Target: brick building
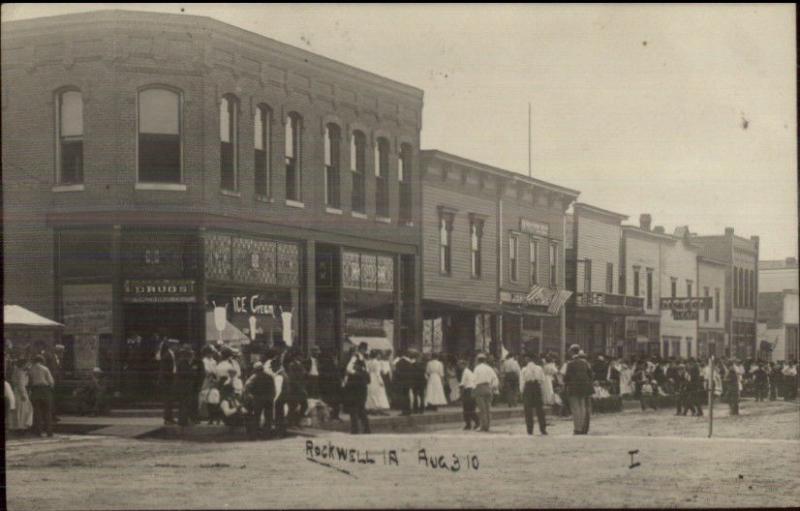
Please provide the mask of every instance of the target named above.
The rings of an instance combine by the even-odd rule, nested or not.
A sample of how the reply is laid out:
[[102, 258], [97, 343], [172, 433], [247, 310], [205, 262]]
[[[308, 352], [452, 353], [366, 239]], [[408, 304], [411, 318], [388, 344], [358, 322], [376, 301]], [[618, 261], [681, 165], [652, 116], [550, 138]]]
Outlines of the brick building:
[[798, 297], [798, 264], [796, 258], [792, 257], [783, 260], [768, 260], [759, 262], [758, 339], [761, 345], [766, 342], [767, 346], [760, 346], [763, 356], [772, 360], [797, 360], [800, 353], [800, 344], [798, 332], [798, 316], [800, 309], [800, 301]]
[[2, 23], [2, 86], [5, 303], [17, 303], [64, 323], [70, 362], [78, 372], [99, 364], [119, 374], [126, 359], [126, 338], [136, 331], [147, 339], [155, 332], [198, 344], [218, 337], [255, 347], [281, 338], [307, 348], [312, 345], [338, 349], [346, 337], [382, 328], [398, 347], [418, 342], [421, 323], [420, 178], [418, 160], [423, 92], [417, 89], [204, 17], [119, 11], [98, 12]]
[[[562, 346], [563, 314], [556, 301], [563, 290], [564, 212], [579, 194], [575, 191], [437, 150], [426, 150], [421, 152], [423, 240], [423, 307], [426, 324], [425, 333], [430, 349], [448, 352], [491, 351], [499, 354], [501, 344], [512, 353], [524, 350], [560, 352]], [[535, 287], [537, 292], [534, 301], [526, 299]]]
[[699, 248], [699, 255], [726, 263], [725, 294], [726, 333], [730, 342], [726, 347], [726, 356], [755, 357], [758, 349], [756, 334], [757, 330], [759, 278], [758, 271], [759, 247], [759, 236], [752, 236], [748, 239], [735, 235], [734, 229], [728, 227], [723, 235], [702, 236], [698, 235], [691, 235], [691, 243]]

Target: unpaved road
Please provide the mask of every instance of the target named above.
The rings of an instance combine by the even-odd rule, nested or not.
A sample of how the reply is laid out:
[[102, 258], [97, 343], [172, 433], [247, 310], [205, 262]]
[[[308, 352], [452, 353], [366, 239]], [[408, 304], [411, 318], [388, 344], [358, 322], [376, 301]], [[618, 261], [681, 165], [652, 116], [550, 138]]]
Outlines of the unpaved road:
[[[524, 435], [524, 426], [515, 421], [494, 424], [492, 433], [465, 433], [453, 424], [424, 433], [357, 436], [333, 433], [312, 439], [319, 452], [308, 451], [308, 439], [298, 438], [269, 442], [209, 444], [72, 436], [46, 440], [21, 440], [7, 443], [7, 503], [10, 510], [200, 508], [528, 507], [727, 507], [794, 506], [800, 499], [800, 410], [797, 403], [749, 403], [740, 417], [717, 416], [714, 438], [708, 439], [705, 419], [673, 416], [671, 410], [641, 413], [637, 411], [593, 417], [591, 435], [574, 438], [570, 421], [554, 419], [548, 437]], [[374, 463], [359, 463], [366, 451]], [[639, 450], [632, 461], [640, 463], [631, 469], [631, 450]], [[332, 445], [336, 454], [332, 458], [324, 456]], [[431, 462], [446, 464], [447, 468], [431, 468]], [[420, 450], [424, 449], [429, 461], [422, 463]]]

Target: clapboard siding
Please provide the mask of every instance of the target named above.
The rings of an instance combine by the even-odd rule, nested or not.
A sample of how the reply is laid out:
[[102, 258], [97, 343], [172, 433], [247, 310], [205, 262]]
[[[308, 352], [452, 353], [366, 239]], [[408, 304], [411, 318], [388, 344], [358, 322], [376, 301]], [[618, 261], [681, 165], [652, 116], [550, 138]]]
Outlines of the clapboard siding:
[[[613, 263], [612, 281], [614, 294], [619, 292], [618, 277], [619, 273], [621, 229], [620, 222], [609, 217], [592, 214], [586, 211], [581, 211], [580, 215], [575, 216], [577, 223], [577, 260], [591, 259], [591, 291], [598, 292], [606, 292], [607, 263]], [[577, 268], [577, 292], [584, 292], [584, 264], [578, 263]]]
[[[635, 285], [635, 278], [634, 267], [638, 265], [640, 269], [639, 282], [639, 297], [645, 298], [644, 305], [647, 313], [659, 313], [661, 290], [659, 244], [662, 242], [655, 238], [639, 237], [647, 235], [629, 235], [626, 229], [625, 240], [625, 281], [626, 287], [624, 294], [631, 296], [638, 296], [634, 293]], [[646, 277], [648, 268], [652, 270], [653, 275], [652, 280], [652, 308], [647, 308], [647, 296]]]

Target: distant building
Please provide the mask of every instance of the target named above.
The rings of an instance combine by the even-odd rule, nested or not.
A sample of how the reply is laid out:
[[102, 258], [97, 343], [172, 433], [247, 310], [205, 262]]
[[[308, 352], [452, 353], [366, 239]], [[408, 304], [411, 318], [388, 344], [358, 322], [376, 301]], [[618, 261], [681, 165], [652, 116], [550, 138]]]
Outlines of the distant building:
[[758, 311], [759, 331], [759, 341], [767, 344], [763, 347], [772, 360], [796, 360], [800, 351], [798, 344], [798, 312], [800, 308], [800, 302], [798, 298], [798, 263], [796, 258], [792, 257], [783, 260], [775, 260], [759, 261], [759, 307]]
[[734, 229], [728, 227], [723, 235], [701, 236], [691, 234], [691, 243], [699, 248], [699, 253], [704, 257], [726, 263], [725, 303], [726, 333], [728, 337], [728, 343], [725, 354], [742, 358], [757, 356], [759, 348], [756, 333], [757, 329], [759, 276], [758, 271], [759, 245], [759, 236], [753, 236], [749, 239], [734, 235]]

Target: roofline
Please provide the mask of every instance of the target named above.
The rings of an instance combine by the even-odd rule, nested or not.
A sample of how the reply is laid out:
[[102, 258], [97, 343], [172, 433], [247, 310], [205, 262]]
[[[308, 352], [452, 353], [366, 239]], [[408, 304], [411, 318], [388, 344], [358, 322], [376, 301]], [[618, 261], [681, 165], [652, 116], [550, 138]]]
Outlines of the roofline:
[[580, 202], [576, 202], [573, 206], [573, 209], [577, 208], [582, 209], [586, 209], [587, 211], [621, 220], [621, 221], [629, 219], [629, 216], [600, 208], [595, 206]]
[[697, 258], [698, 262], [708, 263], [714, 265], [727, 267], [729, 265], [726, 262], [700, 255], [698, 255]]
[[575, 190], [527, 176], [520, 173], [504, 169], [436, 149], [425, 149], [420, 151], [420, 157], [428, 156], [475, 168], [476, 169], [503, 177], [521, 181], [572, 197], [574, 201], [580, 195], [580, 191]]
[[208, 16], [188, 14], [165, 13], [119, 9], [99, 9], [91, 11], [8, 21], [1, 22], [3, 33], [7, 34], [9, 30], [33, 29], [40, 25], [50, 22], [64, 21], [89, 22], [83, 18], [94, 16], [101, 19], [93, 19], [92, 23], [98, 22], [123, 20], [127, 17], [155, 17], [162, 21], [165, 16], [172, 20], [196, 20], [204, 29], [234, 32], [238, 32], [250, 38], [256, 37], [279, 47], [291, 56], [299, 60], [314, 59], [325, 65], [341, 67], [351, 74], [360, 75], [382, 82], [384, 86], [390, 86], [421, 101], [424, 95], [424, 89], [407, 84], [301, 48]]
[[670, 235], [666, 233], [659, 233], [652, 230], [646, 230], [636, 226], [632, 225], [622, 225], [623, 233], [627, 232], [631, 232], [661, 239], [665, 239], [671, 241], [676, 241], [679, 239], [674, 236]]

